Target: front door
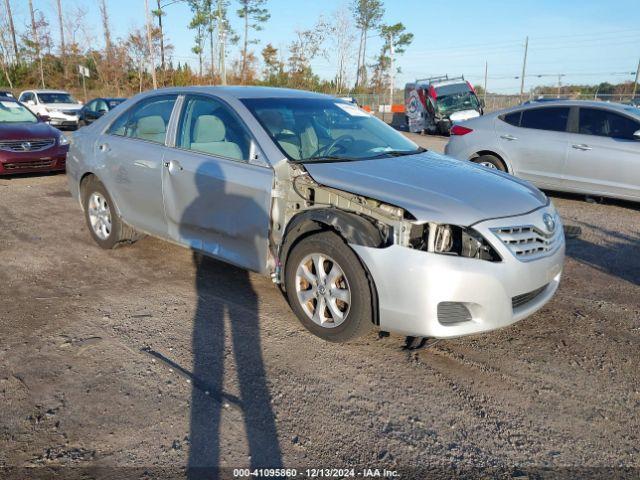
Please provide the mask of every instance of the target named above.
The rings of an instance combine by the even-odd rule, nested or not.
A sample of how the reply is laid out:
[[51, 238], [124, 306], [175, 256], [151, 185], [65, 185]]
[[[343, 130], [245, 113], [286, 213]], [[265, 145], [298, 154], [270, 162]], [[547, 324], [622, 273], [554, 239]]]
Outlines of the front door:
[[496, 130], [501, 148], [505, 153], [511, 162], [514, 175], [531, 181], [538, 186], [552, 188], [562, 186], [562, 174], [566, 160], [568, 142], [567, 125], [570, 111], [570, 107], [540, 107], [527, 109], [520, 112], [514, 112], [496, 122]]
[[631, 118], [603, 108], [590, 108], [580, 107], [577, 133], [570, 135], [568, 158], [564, 175], [569, 189], [581, 192], [640, 199], [640, 142], [632, 135], [640, 129], [640, 122]]
[[256, 271], [265, 272], [268, 255], [268, 239], [270, 223], [271, 192], [273, 183], [273, 172], [271, 168], [250, 163], [255, 144], [245, 125], [229, 107], [217, 98], [208, 96], [186, 96], [176, 134], [176, 148], [165, 156], [162, 178], [165, 209], [170, 238], [228, 262]]
[[177, 95], [162, 95], [143, 100], [119, 117], [99, 139], [96, 145], [96, 155], [108, 171], [103, 180], [121, 215], [126, 222], [146, 232], [165, 237], [167, 231], [163, 205], [162, 188], [162, 176], [163, 160], [169, 149], [165, 145], [167, 130]]

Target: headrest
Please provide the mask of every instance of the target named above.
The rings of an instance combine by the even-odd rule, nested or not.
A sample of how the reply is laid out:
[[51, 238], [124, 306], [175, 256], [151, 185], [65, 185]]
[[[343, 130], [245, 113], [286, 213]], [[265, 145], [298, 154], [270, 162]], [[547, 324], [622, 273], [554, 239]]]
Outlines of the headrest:
[[152, 115], [154, 116], [143, 117], [137, 120], [137, 133], [143, 135], [164, 134], [166, 131], [165, 123], [162, 117], [158, 115]]
[[192, 141], [192, 143], [220, 142], [225, 140], [226, 134], [226, 129], [221, 119], [214, 115], [202, 115], [197, 118], [195, 125]]
[[271, 134], [275, 136], [279, 134], [283, 130], [284, 124], [284, 120], [281, 113], [276, 110], [267, 110], [262, 112], [260, 116], [262, 121]]

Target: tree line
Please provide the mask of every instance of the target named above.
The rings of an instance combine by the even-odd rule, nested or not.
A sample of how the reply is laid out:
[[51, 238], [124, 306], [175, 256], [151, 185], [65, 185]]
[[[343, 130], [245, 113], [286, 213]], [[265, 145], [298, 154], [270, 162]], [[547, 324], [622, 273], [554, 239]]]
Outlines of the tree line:
[[[111, 13], [107, 0], [92, 0], [78, 4], [63, 0], [54, 0], [55, 14], [48, 16], [34, 4], [34, 0], [28, 0], [28, 24], [20, 28], [12, 8], [19, 0], [0, 0], [0, 86], [18, 89], [25, 87], [79, 89], [81, 84], [78, 69], [79, 64], [89, 69], [86, 87], [95, 94], [126, 96], [155, 86], [181, 86], [199, 84], [237, 84], [291, 87], [342, 94], [353, 93], [379, 93], [388, 90], [391, 79], [391, 55], [401, 55], [414, 39], [402, 23], [386, 24], [383, 0], [355, 0], [336, 11], [320, 16], [311, 27], [293, 31], [288, 45], [277, 48], [260, 34], [272, 16], [267, 0], [146, 0], [148, 19], [133, 27], [122, 37], [113, 37], [111, 27]], [[171, 19], [171, 4], [187, 4], [192, 14], [189, 24], [184, 27], [193, 33], [192, 57], [186, 61], [176, 54], [164, 28]], [[318, 74], [312, 67], [313, 61], [327, 59], [334, 70], [332, 77]], [[101, 28], [88, 22], [88, 10], [97, 7], [100, 16]], [[369, 41], [378, 38], [379, 52], [372, 53]], [[236, 17], [237, 32], [230, 22], [231, 15]]]

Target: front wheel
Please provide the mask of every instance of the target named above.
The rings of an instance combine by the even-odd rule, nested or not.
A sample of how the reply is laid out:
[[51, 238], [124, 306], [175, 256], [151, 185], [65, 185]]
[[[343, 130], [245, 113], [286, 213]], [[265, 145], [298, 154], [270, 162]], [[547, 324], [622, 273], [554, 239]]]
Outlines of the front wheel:
[[345, 342], [364, 335], [372, 329], [372, 294], [365, 270], [356, 255], [339, 236], [332, 232], [322, 232], [303, 239], [294, 247], [288, 258], [285, 269], [285, 283], [289, 303], [303, 325], [312, 333], [325, 340], [333, 342]]

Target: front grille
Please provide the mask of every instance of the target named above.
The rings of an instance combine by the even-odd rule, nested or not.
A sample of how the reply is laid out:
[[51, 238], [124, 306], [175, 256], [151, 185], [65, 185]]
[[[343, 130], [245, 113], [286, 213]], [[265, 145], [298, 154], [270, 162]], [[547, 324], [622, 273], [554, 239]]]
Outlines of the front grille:
[[14, 171], [32, 169], [43, 168], [49, 168], [54, 164], [55, 160], [48, 159], [50, 160], [36, 160], [19, 162], [11, 163], [4, 163], [3, 166], [6, 171]]
[[62, 113], [68, 115], [73, 116], [78, 115], [78, 111], [76, 110], [62, 110]]
[[438, 320], [442, 325], [447, 325], [470, 321], [472, 320], [471, 314], [467, 307], [462, 303], [456, 302], [439, 302], [437, 309]]
[[557, 219], [556, 222], [557, 226], [553, 233], [546, 233], [532, 225], [503, 227], [492, 229], [495, 234], [512, 253], [518, 258], [524, 261], [532, 260], [549, 255], [557, 249], [561, 241], [562, 229]]
[[518, 295], [512, 298], [512, 306], [514, 309], [523, 306], [538, 297], [547, 287], [547, 285], [545, 285], [533, 291], [524, 294]]
[[8, 140], [0, 141], [0, 149], [2, 150], [14, 152], [32, 152], [45, 150], [55, 145], [55, 138], [51, 138], [47, 139], [37, 139], [15, 140]]

